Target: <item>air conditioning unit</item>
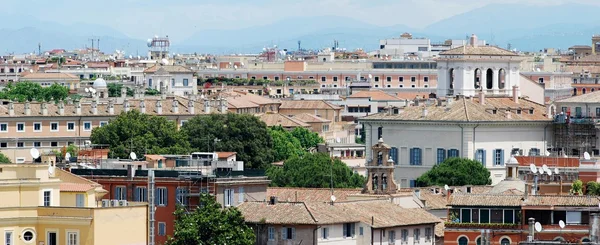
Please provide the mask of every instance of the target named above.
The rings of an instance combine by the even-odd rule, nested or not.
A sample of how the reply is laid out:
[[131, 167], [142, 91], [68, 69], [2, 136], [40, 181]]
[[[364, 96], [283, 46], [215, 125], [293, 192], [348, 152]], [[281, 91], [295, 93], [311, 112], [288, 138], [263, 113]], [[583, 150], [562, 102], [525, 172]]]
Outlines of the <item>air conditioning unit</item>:
[[112, 207], [116, 207], [119, 206], [119, 200], [111, 200], [111, 205]]
[[102, 202], [102, 207], [110, 207], [110, 200], [108, 199], [103, 199]]
[[126, 200], [120, 200], [119, 202], [119, 206], [128, 206], [128, 201]]

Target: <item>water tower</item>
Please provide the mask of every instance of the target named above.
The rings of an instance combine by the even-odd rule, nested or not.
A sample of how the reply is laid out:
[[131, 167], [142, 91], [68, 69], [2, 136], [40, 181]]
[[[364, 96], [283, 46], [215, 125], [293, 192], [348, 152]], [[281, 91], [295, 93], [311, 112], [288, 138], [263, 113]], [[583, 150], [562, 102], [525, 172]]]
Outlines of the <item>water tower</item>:
[[148, 57], [152, 60], [157, 60], [168, 59], [169, 57], [169, 51], [170, 43], [168, 35], [164, 37], [161, 37], [155, 36], [151, 39], [148, 39], [147, 44], [147, 45], [149, 49]]

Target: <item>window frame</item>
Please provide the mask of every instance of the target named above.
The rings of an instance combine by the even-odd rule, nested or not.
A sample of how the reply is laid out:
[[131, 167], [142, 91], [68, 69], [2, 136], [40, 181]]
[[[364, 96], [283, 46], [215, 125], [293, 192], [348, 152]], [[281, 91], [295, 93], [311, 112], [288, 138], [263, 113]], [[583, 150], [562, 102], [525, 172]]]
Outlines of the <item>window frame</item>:
[[[14, 237], [14, 230], [10, 230], [6, 229], [8, 230], [4, 230], [4, 244], [2, 245], [12, 245], [16, 244], [14, 242], [15, 235]], [[10, 239], [7, 239], [7, 238], [10, 233]], [[7, 241], [8, 240], [10, 241]]]
[[[16, 132], [26, 132], [25, 126], [26, 126], [25, 122], [17, 122], [16, 125]], [[23, 125], [22, 130], [19, 130], [19, 125]]]
[[[59, 130], [60, 125], [59, 122], [50, 122], [50, 132], [58, 132]], [[56, 129], [52, 129], [53, 124], [56, 124]]]
[[[43, 128], [43, 126], [42, 122], [33, 122], [33, 132], [42, 132]], [[39, 125], [39, 129], [37, 131], [35, 128], [36, 125]]]
[[[75, 127], [76, 123], [73, 121], [68, 121], [67, 124], [67, 131], [71, 132], [74, 131], [75, 131]], [[72, 124], [73, 126], [73, 128], [71, 129], [69, 129], [69, 125]]]
[[[158, 222], [157, 229], [157, 235], [160, 236], [166, 236], [166, 222]], [[162, 227], [162, 233], [161, 230], [161, 225]]]
[[[83, 131], [92, 131], [93, 125], [92, 127], [92, 122], [90, 121], [84, 121], [83, 124]], [[89, 129], [86, 129], [86, 124], [89, 124]]]
[[410, 149], [409, 158], [410, 156], [410, 165], [417, 166], [421, 166], [423, 165], [422, 160], [422, 149], [417, 147], [414, 147]]
[[475, 160], [480, 162], [484, 166], [486, 166], [486, 153], [485, 149], [477, 149], [475, 152]]
[[157, 188], [156, 189], [156, 194], [157, 206], [163, 207], [167, 206], [168, 202], [167, 200], [168, 198], [168, 191], [167, 187], [159, 187]]
[[[83, 207], [87, 206], [85, 204], [85, 194], [81, 193], [76, 193], [76, 207]], [[80, 202], [81, 200], [81, 204], [80, 206]], [[82, 200], [79, 199], [81, 198]]]
[[[52, 190], [50, 189], [44, 189], [42, 193], [42, 206], [47, 207], [53, 206], [52, 205]], [[45, 195], [48, 194], [47, 196]]]
[[493, 158], [494, 156], [493, 160], [494, 166], [503, 166], [504, 164], [504, 150], [502, 149], [494, 149], [493, 154], [494, 152]]
[[134, 201], [137, 202], [147, 202], [148, 200], [148, 190], [146, 186], [135, 186], [134, 189]]
[[126, 186], [122, 185], [117, 185], [119, 186], [115, 186], [115, 192], [113, 196], [114, 196], [114, 199], [119, 200], [127, 200], [127, 190]]
[[275, 227], [271, 226], [269, 226], [268, 229], [268, 241], [275, 241], [276, 234]]
[[[0, 123], [0, 133], [7, 133], [8, 131], [8, 123]], [[1, 129], [4, 127], [4, 130]]]
[[420, 228], [414, 228], [413, 231], [413, 239], [414, 239], [413, 243], [420, 243]]
[[[66, 244], [69, 245], [80, 245], [80, 238], [79, 231], [77, 230], [66, 230], [65, 233]], [[75, 235], [75, 239], [74, 243], [71, 243], [71, 235]]]
[[108, 121], [100, 121], [99, 123], [99, 127], [103, 127], [107, 125], [108, 125]]

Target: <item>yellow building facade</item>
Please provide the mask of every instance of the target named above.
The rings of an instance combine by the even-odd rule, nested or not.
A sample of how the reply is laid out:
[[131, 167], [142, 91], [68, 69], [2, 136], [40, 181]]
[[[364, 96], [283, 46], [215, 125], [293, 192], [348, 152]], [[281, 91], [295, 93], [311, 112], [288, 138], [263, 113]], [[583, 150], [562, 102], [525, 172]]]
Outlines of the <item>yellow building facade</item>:
[[107, 192], [98, 184], [65, 171], [42, 164], [22, 164], [16, 165], [0, 164], [0, 245], [102, 245], [106, 244], [117, 245], [138, 245], [147, 244], [147, 219], [148, 207], [146, 203], [128, 203], [122, 206], [103, 207], [102, 199]]

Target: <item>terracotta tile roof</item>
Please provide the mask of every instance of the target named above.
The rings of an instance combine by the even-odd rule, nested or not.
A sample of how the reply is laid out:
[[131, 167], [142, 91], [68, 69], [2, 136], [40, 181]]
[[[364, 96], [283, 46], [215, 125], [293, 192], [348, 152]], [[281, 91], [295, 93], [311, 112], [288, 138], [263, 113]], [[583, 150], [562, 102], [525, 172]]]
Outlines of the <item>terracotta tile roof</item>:
[[[158, 115], [156, 107], [158, 101], [162, 101], [162, 115], [191, 115], [189, 112], [188, 103], [189, 99], [182, 97], [176, 96], [173, 98], [168, 98], [163, 100], [159, 97], [145, 97], [144, 101], [146, 109], [146, 114], [153, 115]], [[92, 109], [92, 101], [88, 99], [83, 99], [81, 106], [81, 115], [77, 115], [76, 104], [77, 103], [69, 104], [65, 102], [64, 107], [64, 116], [117, 116], [125, 109], [124, 107], [125, 103], [114, 103], [114, 114], [110, 114], [108, 108], [108, 101], [104, 100], [97, 105], [97, 115], [94, 115]], [[0, 117], [26, 117], [25, 112], [25, 103], [20, 103], [14, 102], [14, 116], [9, 116], [8, 104], [0, 104]], [[42, 108], [42, 103], [38, 102], [30, 102], [30, 117], [36, 117], [43, 116], [41, 106]], [[54, 103], [46, 103], [48, 112], [47, 116], [52, 117], [61, 116], [59, 113], [59, 105]], [[140, 111], [141, 99], [136, 99], [128, 98], [131, 110], [134, 109]], [[194, 105], [194, 110], [195, 114], [203, 114], [204, 104], [195, 100]], [[176, 101], [178, 108], [178, 113], [173, 112], [173, 100]]]
[[106, 62], [89, 62], [85, 64], [89, 67], [87, 68], [109, 68], [110, 66], [110, 64]]
[[60, 183], [60, 191], [65, 192], [86, 192], [90, 190], [96, 188], [90, 184], [86, 184], [66, 183]]
[[420, 195], [420, 199], [424, 201], [425, 203], [425, 209], [431, 210], [442, 209], [447, 209], [448, 201], [448, 200], [447, 196], [440, 193], [438, 194], [431, 193], [426, 191], [421, 191]]
[[65, 73], [31, 73], [21, 77], [21, 80], [31, 80], [52, 79], [62, 79], [75, 80], [79, 80], [79, 77], [76, 76], [71, 74]]
[[513, 195], [491, 194], [471, 194], [455, 193], [450, 195], [450, 199], [449, 206], [489, 206], [493, 207], [497, 206], [510, 207], [517, 207], [521, 206], [522, 200], [524, 197], [521, 195]]
[[227, 158], [229, 157], [238, 154], [235, 152], [217, 152], [218, 156], [218, 158]]
[[508, 50], [493, 46], [477, 46], [465, 45], [463, 48], [463, 46], [448, 50], [440, 53], [439, 56], [450, 55], [476, 55], [497, 56], [520, 56], [515, 53]]
[[[277, 187], [268, 187], [266, 196], [268, 197], [273, 196], [277, 197], [279, 201], [297, 202], [295, 201], [304, 202], [329, 202], [331, 195], [331, 189], [327, 188], [299, 188]], [[338, 202], [346, 201], [348, 196], [361, 193], [361, 189], [346, 189], [334, 188], [334, 194]]]
[[95, 188], [97, 192], [106, 192], [100, 184], [76, 175], [64, 170], [56, 168], [55, 170], [56, 175], [61, 181], [60, 186], [60, 190], [64, 192], [86, 192]]
[[419, 208], [409, 209], [403, 208], [386, 200], [382, 201], [361, 201], [342, 203], [336, 203], [337, 206], [343, 207], [345, 212], [349, 213], [358, 218], [364, 223], [370, 225], [374, 228], [380, 228], [426, 224], [432, 224], [441, 222], [441, 220], [423, 209]]
[[535, 156], [515, 156], [515, 157], [519, 163], [519, 166], [529, 166], [531, 163], [539, 167], [543, 166], [544, 164], [550, 167], [579, 167], [580, 163], [579, 158], [570, 157], [566, 158], [562, 157], [558, 158], [557, 157]]
[[245, 202], [237, 207], [243, 215], [246, 222], [253, 223], [278, 224], [301, 224], [310, 225], [358, 222], [358, 219], [347, 213], [343, 212], [344, 210], [336, 205], [332, 205], [325, 203], [282, 202], [270, 205], [266, 202]]
[[[367, 116], [358, 120], [387, 120], [410, 121], [466, 121], [470, 122], [483, 121], [528, 121], [551, 122], [545, 115], [547, 109], [543, 106], [525, 99], [520, 99], [519, 103], [515, 103], [511, 98], [497, 98], [485, 98], [485, 105], [481, 105], [478, 98], [469, 99], [461, 98], [451, 103], [447, 106], [438, 106], [437, 104], [428, 106], [413, 106], [405, 107], [403, 111], [397, 114], [379, 113]], [[507, 118], [507, 110], [509, 107], [511, 111], [511, 118]], [[423, 109], [427, 108], [427, 115], [423, 117]], [[534, 109], [533, 114], [530, 114], [530, 109]], [[521, 110], [521, 114], [517, 114], [517, 110]], [[496, 114], [493, 114], [495, 109]]]
[[160, 155], [152, 155], [149, 154], [145, 155], [145, 158], [151, 160], [165, 160], [166, 158]]
[[600, 91], [595, 91], [597, 92], [593, 92], [579, 95], [556, 101], [555, 103], [559, 103], [557, 104], [564, 103], [599, 103], [600, 101]]
[[159, 70], [161, 69], [167, 72], [172, 73], [193, 73], [193, 71], [183, 66], [175, 65], [155, 65], [153, 66], [148, 68], [144, 70], [144, 73], [154, 73]]
[[280, 114], [276, 113], [267, 113], [263, 114], [259, 114], [257, 115], [260, 119], [261, 121], [265, 122], [266, 125], [270, 127], [275, 126], [281, 126], [285, 128], [306, 127], [306, 128], [310, 127], [310, 125], [300, 120]]
[[341, 110], [342, 108], [325, 101], [321, 100], [312, 100], [314, 101], [306, 100], [296, 100], [292, 101], [282, 101], [281, 103], [280, 109], [330, 109]]
[[368, 91], [360, 91], [349, 96], [349, 98], [368, 98], [373, 101], [394, 101], [401, 100], [401, 99], [393, 95], [388, 94], [380, 90], [372, 90]]
[[317, 116], [312, 114], [306, 113], [302, 113], [300, 114], [292, 116], [294, 117], [292, 118], [297, 119], [306, 123], [328, 123], [332, 121]]
[[536, 196], [530, 195], [524, 200], [523, 206], [557, 206], [580, 207], [597, 207], [600, 202], [600, 197], [596, 196], [584, 196], [566, 195], [562, 196], [554, 195], [542, 195]]
[[402, 91], [397, 93], [396, 92], [396, 97], [397, 97], [404, 100], [412, 100], [416, 98], [422, 98], [420, 99], [428, 98], [429, 94], [430, 93], [424, 92], [416, 92], [406, 91]]

